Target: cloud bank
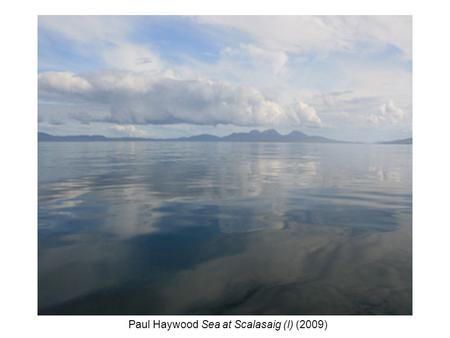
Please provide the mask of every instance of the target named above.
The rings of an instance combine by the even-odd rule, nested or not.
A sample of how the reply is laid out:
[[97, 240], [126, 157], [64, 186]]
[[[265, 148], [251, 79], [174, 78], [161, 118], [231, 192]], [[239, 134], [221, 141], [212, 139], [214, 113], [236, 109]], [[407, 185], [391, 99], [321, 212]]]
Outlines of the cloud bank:
[[[92, 122], [109, 122], [119, 124], [164, 124], [187, 123], [203, 125], [232, 124], [238, 126], [297, 126], [303, 123], [320, 125], [321, 121], [314, 108], [298, 100], [293, 107], [283, 105], [267, 98], [255, 88], [247, 86], [238, 86], [222, 81], [214, 81], [207, 79], [182, 79], [160, 76], [147, 72], [115, 71], [110, 70], [82, 75], [69, 72], [44, 72], [39, 75], [39, 96], [45, 100], [63, 100], [67, 103], [75, 104], [101, 105], [107, 108], [107, 112], [84, 114], [79, 114], [72, 109], [64, 117], [85, 123]], [[41, 118], [46, 121], [45, 112]]]

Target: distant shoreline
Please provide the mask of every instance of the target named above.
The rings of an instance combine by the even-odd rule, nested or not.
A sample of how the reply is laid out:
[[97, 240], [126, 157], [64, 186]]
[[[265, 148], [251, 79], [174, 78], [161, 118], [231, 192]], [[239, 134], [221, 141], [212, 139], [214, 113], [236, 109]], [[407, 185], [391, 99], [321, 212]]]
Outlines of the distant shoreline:
[[205, 142], [214, 143], [218, 142], [225, 143], [233, 142], [237, 143], [241, 142], [246, 143], [304, 143], [349, 144], [397, 144], [412, 145], [412, 138], [397, 140], [371, 143], [363, 142], [353, 142], [330, 139], [319, 136], [310, 136], [298, 131], [294, 131], [286, 135], [282, 135], [274, 130], [268, 130], [261, 132], [255, 130], [248, 133], [234, 133], [227, 136], [221, 137], [205, 134], [188, 137], [172, 138], [165, 139], [157, 138], [121, 137], [106, 137], [102, 135], [80, 135], [58, 136], [40, 132], [38, 134], [38, 142]]

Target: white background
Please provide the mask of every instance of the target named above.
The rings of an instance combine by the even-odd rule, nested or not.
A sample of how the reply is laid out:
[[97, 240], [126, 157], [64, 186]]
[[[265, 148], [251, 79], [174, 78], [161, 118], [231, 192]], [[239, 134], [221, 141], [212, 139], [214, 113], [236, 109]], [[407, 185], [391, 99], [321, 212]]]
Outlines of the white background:
[[[449, 111], [450, 14], [443, 1], [341, 0], [288, 1], [278, 0], [263, 5], [261, 1], [229, 0], [218, 2], [179, 0], [175, 1], [129, 0], [23, 1], [2, 1], [1, 7], [0, 38], [1, 95], [0, 100], [1, 156], [0, 251], [0, 337], [85, 337], [106, 336], [115, 337], [134, 336], [221, 337], [239, 335], [258, 337], [289, 335], [340, 337], [443, 337], [448, 335], [449, 295], [449, 251], [450, 245], [449, 196]], [[269, 330], [219, 330], [184, 330], [169, 332], [149, 330], [128, 330], [128, 319], [152, 319], [156, 317], [96, 316], [37, 316], [37, 18], [39, 14], [301, 14], [413, 14], [413, 80], [414, 94], [413, 117], [414, 156], [413, 217], [413, 273], [413, 316], [336, 316], [308, 317], [328, 320], [328, 332], [308, 331], [286, 333]], [[195, 319], [191, 317], [169, 316], [166, 320]], [[223, 316], [210, 318], [224, 320], [235, 317]], [[254, 317], [263, 320], [275, 317]], [[277, 316], [281, 321], [289, 317]]]

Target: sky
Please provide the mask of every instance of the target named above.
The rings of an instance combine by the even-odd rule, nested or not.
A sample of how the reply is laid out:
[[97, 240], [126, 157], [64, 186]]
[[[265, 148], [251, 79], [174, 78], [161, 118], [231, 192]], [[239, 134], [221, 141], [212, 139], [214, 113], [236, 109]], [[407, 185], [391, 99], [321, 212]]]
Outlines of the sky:
[[275, 129], [284, 135], [293, 130], [342, 140], [371, 142], [412, 137], [412, 16], [38, 16], [38, 130], [57, 135], [99, 134], [112, 137], [128, 136], [169, 138], [207, 133], [220, 136], [242, 131]]

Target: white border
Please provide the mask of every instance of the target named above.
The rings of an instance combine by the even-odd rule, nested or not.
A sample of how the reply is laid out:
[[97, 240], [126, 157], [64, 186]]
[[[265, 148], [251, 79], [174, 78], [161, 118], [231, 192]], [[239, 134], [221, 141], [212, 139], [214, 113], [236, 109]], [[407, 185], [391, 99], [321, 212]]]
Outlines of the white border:
[[[447, 209], [449, 182], [449, 125], [448, 90], [450, 51], [448, 42], [449, 22], [445, 3], [432, 0], [395, 2], [391, 0], [363, 1], [351, 0], [327, 1], [319, 0], [299, 2], [279, 0], [263, 5], [258, 1], [227, 0], [216, 5], [205, 1], [97, 0], [58, 1], [57, 0], [3, 2], [1, 10], [1, 91], [2, 95], [1, 166], [1, 252], [0, 337], [55, 337], [106, 336], [110, 337], [164, 335], [163, 331], [144, 330], [140, 331], [127, 329], [128, 317], [88, 316], [37, 317], [37, 266], [36, 262], [37, 242], [37, 153], [36, 149], [37, 121], [37, 14], [372, 14], [413, 14], [414, 37], [414, 91], [414, 162], [413, 214], [414, 238], [414, 316], [322, 316], [330, 322], [328, 332], [303, 332], [303, 336], [317, 336], [324, 334], [330, 337], [401, 337], [429, 335], [433, 337], [445, 337], [448, 308], [449, 264], [447, 260], [450, 237]], [[245, 336], [273, 337], [273, 331], [183, 331], [173, 331], [170, 336], [189, 337], [230, 336], [238, 333]], [[229, 317], [218, 317], [223, 320]]]

